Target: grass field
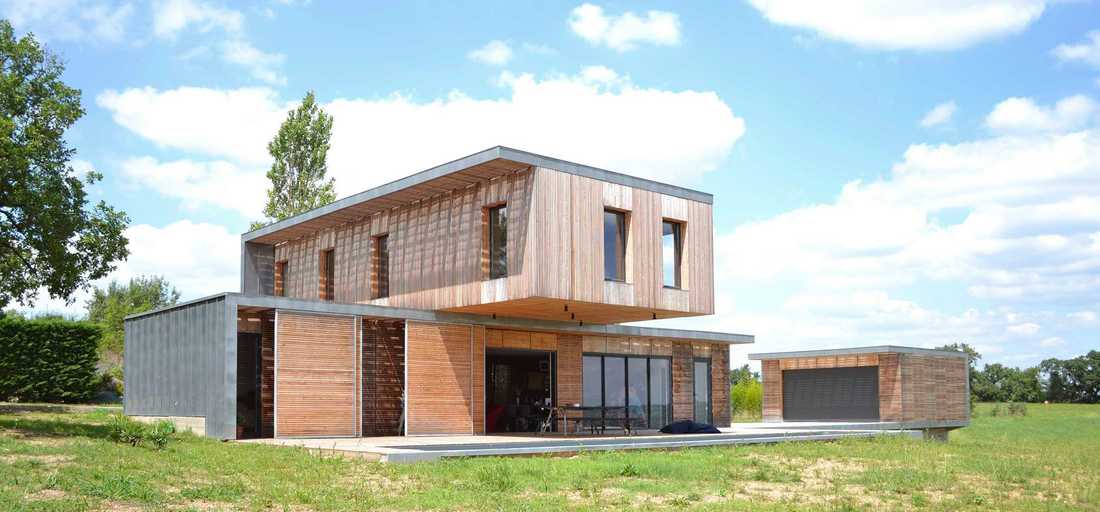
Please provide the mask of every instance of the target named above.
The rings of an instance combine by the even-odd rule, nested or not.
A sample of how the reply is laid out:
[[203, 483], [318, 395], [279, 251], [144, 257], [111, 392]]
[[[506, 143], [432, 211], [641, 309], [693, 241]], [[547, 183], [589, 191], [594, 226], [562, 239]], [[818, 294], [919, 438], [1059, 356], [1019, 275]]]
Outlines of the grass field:
[[117, 444], [107, 439], [108, 412], [0, 414], [0, 510], [218, 510], [227, 509], [326, 510], [427, 509], [490, 510], [629, 509], [788, 510], [1100, 510], [1100, 405], [1031, 405], [1026, 417], [989, 417], [988, 406], [982, 406], [971, 427], [953, 433], [947, 445], [899, 437], [820, 443], [792, 443], [763, 446], [705, 448], [666, 452], [595, 453], [566, 458], [480, 458], [408, 465], [385, 465], [335, 457], [318, 457], [297, 449], [248, 444], [223, 443], [179, 434], [165, 451]]

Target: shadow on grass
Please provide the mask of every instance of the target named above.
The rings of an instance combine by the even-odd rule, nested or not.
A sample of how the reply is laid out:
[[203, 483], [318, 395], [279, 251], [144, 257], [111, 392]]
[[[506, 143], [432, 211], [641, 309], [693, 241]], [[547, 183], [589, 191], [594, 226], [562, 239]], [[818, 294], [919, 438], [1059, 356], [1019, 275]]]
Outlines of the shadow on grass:
[[110, 428], [106, 425], [98, 425], [86, 423], [46, 419], [37, 419], [13, 417], [0, 417], [0, 429], [11, 430], [28, 437], [71, 437], [78, 436], [99, 439], [110, 439]]

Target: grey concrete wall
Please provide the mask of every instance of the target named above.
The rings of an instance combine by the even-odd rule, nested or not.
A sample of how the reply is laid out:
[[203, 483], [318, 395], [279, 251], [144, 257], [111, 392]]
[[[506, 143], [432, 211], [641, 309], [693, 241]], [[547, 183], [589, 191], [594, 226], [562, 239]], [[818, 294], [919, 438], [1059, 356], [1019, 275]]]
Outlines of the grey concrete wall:
[[258, 295], [274, 295], [274, 247], [270, 245], [247, 242], [242, 242], [241, 255], [241, 292], [245, 294]]
[[124, 374], [125, 378], [124, 413], [135, 416], [178, 416], [205, 417], [205, 434], [224, 439], [235, 438], [236, 352], [236, 322], [235, 305], [228, 304], [224, 294], [125, 321]]

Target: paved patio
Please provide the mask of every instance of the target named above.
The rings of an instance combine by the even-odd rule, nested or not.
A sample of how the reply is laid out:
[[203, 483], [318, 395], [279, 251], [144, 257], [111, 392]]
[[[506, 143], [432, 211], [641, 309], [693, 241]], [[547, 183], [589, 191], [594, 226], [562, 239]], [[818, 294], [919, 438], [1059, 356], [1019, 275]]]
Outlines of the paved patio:
[[585, 451], [645, 449], [676, 449], [688, 447], [770, 443], [790, 441], [821, 441], [852, 437], [866, 437], [878, 435], [919, 434], [910, 431], [892, 430], [887, 423], [753, 423], [749, 424], [735, 424], [718, 434], [671, 435], [655, 433], [647, 433], [630, 436], [563, 436], [559, 434], [529, 435], [481, 435], [344, 438], [292, 438], [247, 440], [243, 442], [299, 447], [320, 453], [359, 457], [386, 462], [402, 463], [438, 460], [446, 457], [548, 455], [567, 455]]

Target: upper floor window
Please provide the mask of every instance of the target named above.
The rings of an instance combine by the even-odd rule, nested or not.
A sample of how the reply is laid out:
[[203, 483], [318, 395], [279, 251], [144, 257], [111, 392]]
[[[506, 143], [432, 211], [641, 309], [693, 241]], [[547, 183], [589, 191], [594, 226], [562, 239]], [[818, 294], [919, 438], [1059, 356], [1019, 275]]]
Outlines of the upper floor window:
[[682, 236], [683, 224], [665, 219], [662, 223], [662, 254], [663, 286], [670, 288], [682, 288], [681, 276], [682, 254]]
[[389, 296], [389, 264], [388, 235], [381, 235], [373, 238], [374, 242], [374, 246], [372, 252], [372, 298], [383, 298]]
[[319, 295], [321, 300], [331, 301], [334, 300], [334, 271], [335, 261], [333, 249], [322, 250], [320, 256], [320, 272]]
[[626, 232], [627, 217], [625, 212], [613, 210], [605, 210], [603, 222], [604, 274], [606, 280], [622, 281], [626, 280], [625, 262], [627, 237]]
[[274, 268], [274, 288], [273, 292], [275, 296], [286, 296], [287, 261], [276, 261]]
[[489, 278], [493, 279], [508, 276], [507, 261], [507, 205], [501, 205], [488, 209], [488, 248]]

